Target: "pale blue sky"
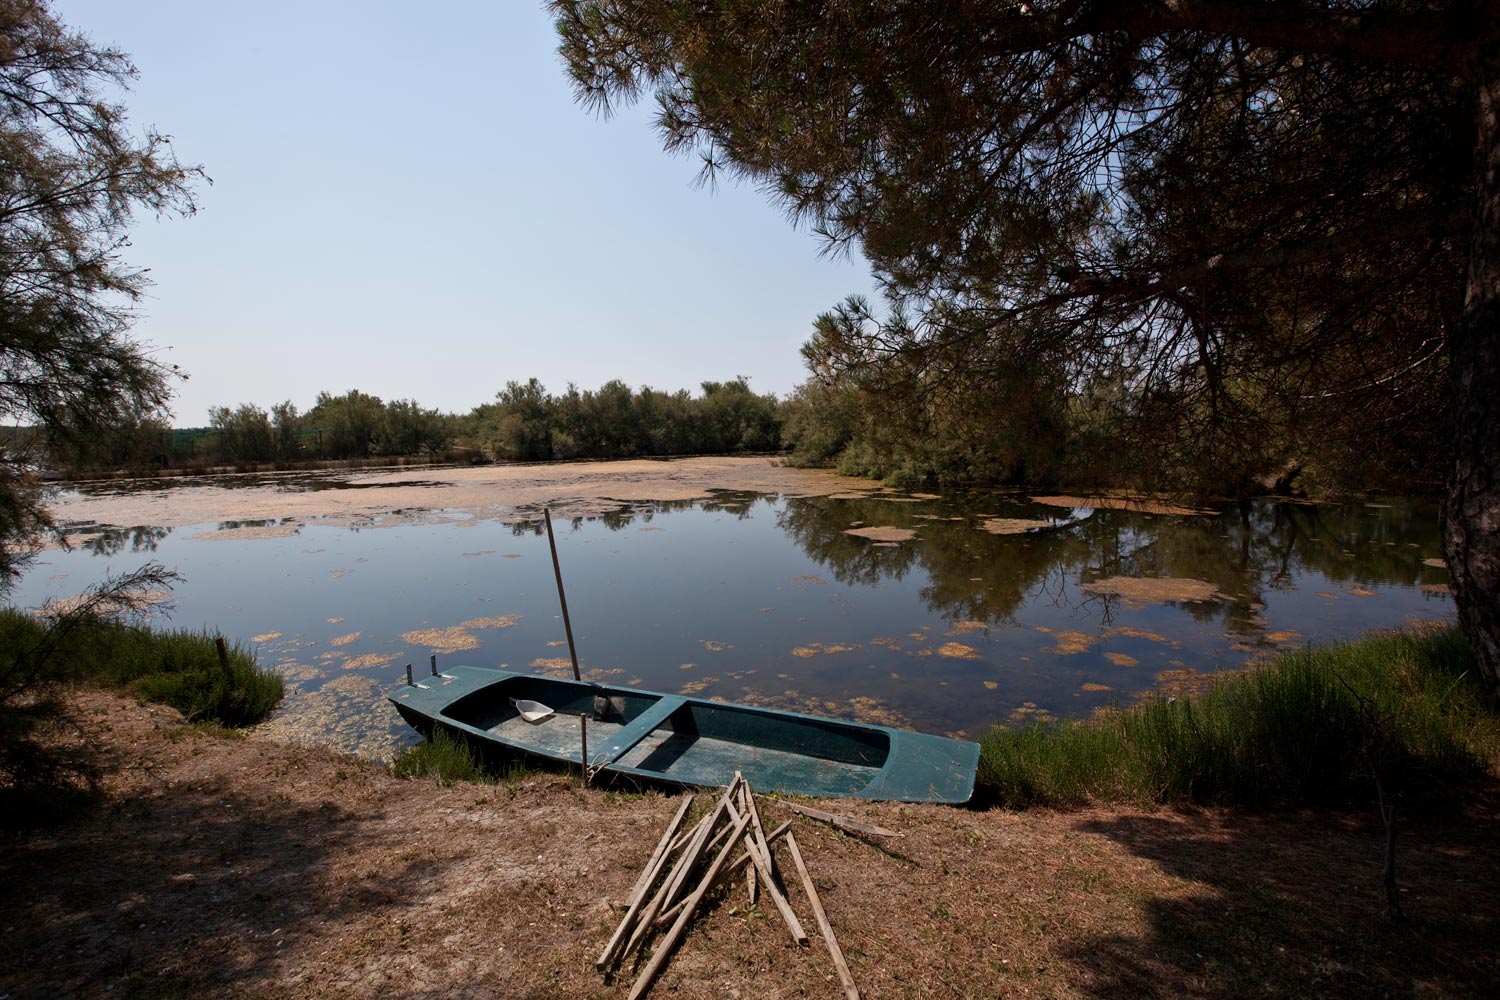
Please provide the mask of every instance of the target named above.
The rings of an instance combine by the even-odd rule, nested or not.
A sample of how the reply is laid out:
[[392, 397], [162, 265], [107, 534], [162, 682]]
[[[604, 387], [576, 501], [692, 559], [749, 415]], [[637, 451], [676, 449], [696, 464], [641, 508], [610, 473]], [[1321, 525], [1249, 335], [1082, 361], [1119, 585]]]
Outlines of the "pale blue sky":
[[64, 22], [131, 54], [142, 75], [127, 100], [133, 122], [169, 132], [183, 161], [203, 163], [215, 183], [201, 188], [201, 213], [187, 220], [140, 219], [126, 261], [150, 269], [154, 284], [135, 331], [191, 374], [173, 405], [178, 426], [204, 424], [210, 404], [291, 401], [306, 409], [318, 391], [354, 389], [460, 412], [489, 399], [508, 380], [536, 376], [556, 392], [571, 380], [588, 389], [612, 378], [672, 390], [746, 374], [756, 390], [784, 394], [805, 377], [798, 352], [817, 313], [873, 286], [866, 262], [822, 258], [815, 236], [794, 230], [765, 196], [745, 185], [696, 188], [697, 161], [665, 154], [649, 121], [650, 101], [601, 121], [574, 103], [549, 20], [539, 3], [465, 0], [430, 3], [203, 0], [53, 0]]

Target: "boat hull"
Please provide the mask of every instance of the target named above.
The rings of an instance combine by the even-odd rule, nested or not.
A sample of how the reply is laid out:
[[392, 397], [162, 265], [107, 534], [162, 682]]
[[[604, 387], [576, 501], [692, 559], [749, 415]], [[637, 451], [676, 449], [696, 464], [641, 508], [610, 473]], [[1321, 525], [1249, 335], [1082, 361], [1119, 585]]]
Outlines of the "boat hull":
[[[971, 796], [980, 748], [971, 742], [880, 726], [750, 706], [461, 665], [397, 689], [389, 697], [405, 720], [424, 734], [441, 727], [492, 756], [525, 755], [577, 765], [581, 759], [581, 714], [588, 717], [589, 764], [603, 771], [645, 781], [687, 786], [723, 786], [739, 771], [759, 791], [823, 797], [962, 803]], [[523, 719], [510, 699], [535, 700], [553, 709], [552, 715], [534, 724]]]

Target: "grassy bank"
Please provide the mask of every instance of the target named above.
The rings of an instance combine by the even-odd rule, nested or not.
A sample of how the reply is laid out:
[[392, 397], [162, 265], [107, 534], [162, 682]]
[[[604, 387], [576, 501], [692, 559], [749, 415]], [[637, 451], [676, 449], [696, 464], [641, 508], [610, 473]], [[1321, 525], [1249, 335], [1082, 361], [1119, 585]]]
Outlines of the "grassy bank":
[[1428, 802], [1455, 801], [1467, 785], [1500, 772], [1500, 714], [1478, 677], [1471, 649], [1456, 629], [1421, 635], [1398, 635], [1291, 652], [1254, 671], [1225, 676], [1200, 694], [1183, 698], [1156, 697], [1140, 704], [1114, 709], [1093, 720], [996, 730], [982, 740], [979, 795], [1012, 806], [1074, 806], [1092, 802], [1243, 805], [1253, 807], [1347, 804], [1372, 799], [1376, 772], [1389, 788]]
[[194, 722], [211, 722], [230, 727], [250, 725], [262, 721], [283, 697], [283, 680], [278, 674], [259, 666], [253, 653], [237, 644], [227, 647], [227, 661], [221, 665], [213, 636], [205, 632], [158, 630], [115, 622], [87, 620], [70, 624], [66, 629], [55, 629], [29, 615], [11, 610], [0, 611], [0, 680], [19, 697], [27, 686], [65, 682], [85, 682], [125, 692], [143, 699], [170, 705]]
[[91, 800], [108, 765], [96, 746], [97, 734], [78, 717], [65, 690], [70, 685], [93, 685], [176, 708], [191, 722], [221, 727], [242, 727], [262, 721], [283, 697], [283, 678], [259, 666], [251, 652], [238, 646], [226, 647], [223, 663], [212, 635], [181, 630], [159, 631], [85, 613], [71, 613], [47, 622], [7, 608], [0, 611], [0, 818], [0, 828], [45, 823], [72, 813]]

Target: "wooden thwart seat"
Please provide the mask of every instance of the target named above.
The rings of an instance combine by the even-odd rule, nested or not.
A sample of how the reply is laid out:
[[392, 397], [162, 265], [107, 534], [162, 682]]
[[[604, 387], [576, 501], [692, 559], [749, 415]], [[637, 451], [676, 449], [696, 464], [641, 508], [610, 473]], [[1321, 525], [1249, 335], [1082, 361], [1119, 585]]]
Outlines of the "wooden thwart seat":
[[596, 766], [617, 761], [659, 726], [685, 702], [682, 696], [666, 695], [626, 725], [614, 733], [591, 763]]

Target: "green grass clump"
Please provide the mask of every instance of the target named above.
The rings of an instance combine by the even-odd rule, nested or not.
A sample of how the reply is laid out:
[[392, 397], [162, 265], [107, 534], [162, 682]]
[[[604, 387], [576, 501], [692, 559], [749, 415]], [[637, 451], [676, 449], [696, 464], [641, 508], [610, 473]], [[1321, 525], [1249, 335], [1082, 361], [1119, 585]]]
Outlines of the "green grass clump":
[[[143, 699], [170, 705], [191, 721], [233, 727], [251, 725], [264, 720], [284, 696], [284, 681], [276, 672], [260, 667], [253, 653], [237, 644], [228, 647], [227, 665], [220, 664], [214, 636], [206, 632], [156, 630], [117, 622], [94, 620], [79, 621], [60, 634], [30, 616], [11, 610], [0, 611], [0, 672], [7, 677], [34, 677], [36, 682], [83, 681], [123, 690]], [[45, 656], [40, 664], [27, 661]]]
[[1455, 629], [1423, 635], [1399, 635], [1289, 652], [1266, 666], [1218, 679], [1201, 695], [1176, 699], [1160, 697], [1086, 721], [996, 730], [983, 739], [978, 785], [981, 796], [1012, 805], [1076, 805], [1091, 801], [1226, 804], [1249, 806], [1343, 804], [1367, 797], [1377, 766], [1385, 779], [1419, 796], [1436, 797], [1500, 770], [1500, 714], [1478, 675], [1471, 648]]
[[392, 765], [393, 772], [397, 777], [432, 778], [445, 785], [458, 781], [491, 783], [495, 780], [486, 771], [482, 762], [467, 742], [452, 736], [445, 730], [438, 728], [422, 743], [409, 747], [399, 754]]

